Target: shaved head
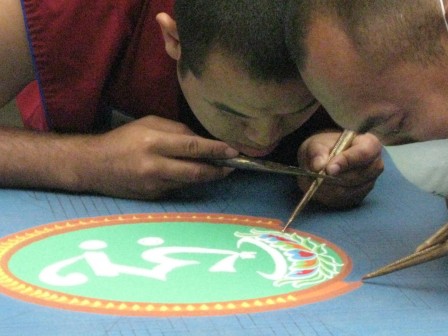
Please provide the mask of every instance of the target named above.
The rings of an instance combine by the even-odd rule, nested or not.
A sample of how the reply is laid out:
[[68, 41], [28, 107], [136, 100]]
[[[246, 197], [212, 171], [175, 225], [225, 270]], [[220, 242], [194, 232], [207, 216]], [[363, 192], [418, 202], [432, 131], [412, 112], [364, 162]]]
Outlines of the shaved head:
[[376, 68], [381, 69], [395, 62], [414, 62], [425, 64], [438, 62], [447, 53], [440, 42], [442, 34], [447, 33], [439, 1], [435, 0], [413, 0], [412, 2], [399, 0], [290, 0], [288, 13], [290, 13], [287, 23], [287, 43], [292, 56], [300, 70], [305, 67], [308, 54], [306, 43], [311, 24], [317, 20], [333, 20], [349, 37], [360, 56], [375, 64]]

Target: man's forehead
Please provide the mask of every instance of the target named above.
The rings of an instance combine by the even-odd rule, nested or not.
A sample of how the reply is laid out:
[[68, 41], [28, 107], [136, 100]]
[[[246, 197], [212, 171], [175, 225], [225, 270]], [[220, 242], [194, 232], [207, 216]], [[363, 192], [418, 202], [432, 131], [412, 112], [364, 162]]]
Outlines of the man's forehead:
[[333, 77], [336, 76], [346, 79], [350, 79], [358, 74], [360, 70], [364, 71], [369, 68], [357, 51], [356, 47], [353, 42], [342, 28], [332, 19], [327, 19], [324, 17], [315, 19], [310, 25], [309, 33], [305, 41], [307, 51], [306, 58], [306, 62], [301, 72], [305, 76], [309, 73], [313, 76]]

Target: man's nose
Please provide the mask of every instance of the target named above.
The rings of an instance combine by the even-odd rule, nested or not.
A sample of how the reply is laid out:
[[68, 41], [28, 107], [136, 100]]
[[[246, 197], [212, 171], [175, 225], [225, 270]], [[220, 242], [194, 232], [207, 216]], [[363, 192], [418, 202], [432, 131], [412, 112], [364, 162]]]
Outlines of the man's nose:
[[245, 134], [248, 139], [253, 142], [263, 147], [267, 147], [279, 141], [281, 137], [280, 121], [279, 118], [262, 118], [264, 119], [253, 120], [247, 126], [245, 130]]

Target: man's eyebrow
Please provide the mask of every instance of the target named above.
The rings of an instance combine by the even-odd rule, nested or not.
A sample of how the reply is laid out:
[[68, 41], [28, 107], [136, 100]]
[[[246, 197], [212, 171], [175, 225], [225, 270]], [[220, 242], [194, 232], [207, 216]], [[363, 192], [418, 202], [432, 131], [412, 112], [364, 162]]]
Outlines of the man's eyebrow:
[[[210, 102], [210, 104], [218, 109], [243, 118], [248, 118], [248, 116], [243, 114], [228, 106], [222, 103], [216, 102]], [[297, 114], [305, 112], [308, 109], [317, 103], [318, 103], [317, 99], [313, 98], [308, 104], [299, 110], [292, 113], [290, 114]]]

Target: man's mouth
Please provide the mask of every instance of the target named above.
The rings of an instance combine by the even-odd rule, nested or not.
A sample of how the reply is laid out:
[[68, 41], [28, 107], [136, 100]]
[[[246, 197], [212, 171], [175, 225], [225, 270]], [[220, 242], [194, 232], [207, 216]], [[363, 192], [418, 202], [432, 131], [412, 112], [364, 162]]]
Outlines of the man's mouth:
[[241, 144], [231, 144], [231, 146], [243, 154], [253, 157], [261, 157], [265, 156], [269, 154], [278, 146], [278, 142], [273, 144], [268, 147], [260, 148], [256, 148], [249, 146]]

